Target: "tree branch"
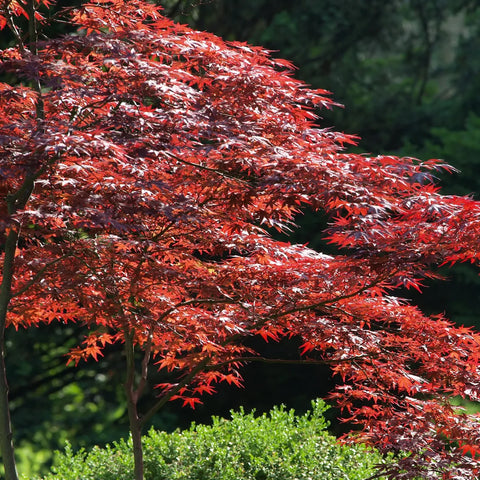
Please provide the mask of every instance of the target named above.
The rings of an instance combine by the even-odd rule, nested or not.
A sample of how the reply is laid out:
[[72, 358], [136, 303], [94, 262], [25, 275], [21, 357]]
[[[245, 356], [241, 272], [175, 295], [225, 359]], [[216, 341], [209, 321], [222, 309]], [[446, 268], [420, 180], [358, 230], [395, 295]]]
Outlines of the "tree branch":
[[151, 357], [152, 349], [153, 334], [150, 333], [145, 349], [144, 354], [141, 365], [141, 376], [138, 385], [136, 389], [136, 398], [138, 399], [142, 394], [146, 385], [148, 377], [148, 365]]
[[342, 295], [326, 300], [316, 303], [299, 307], [293, 308], [267, 318], [277, 318], [299, 312], [304, 311], [312, 310], [344, 300], [355, 297], [379, 284], [386, 279], [382, 277], [376, 280], [372, 283], [360, 288], [356, 290], [351, 293]]
[[289, 365], [317, 365], [326, 366], [353, 362], [357, 360], [362, 360], [366, 358], [372, 358], [378, 355], [373, 354], [366, 354], [351, 357], [347, 357], [343, 359], [330, 360], [326, 359], [321, 360], [311, 359], [285, 359], [261, 357], [260, 356], [240, 357], [230, 359], [216, 364], [212, 364], [205, 368], [205, 371], [215, 370], [233, 363], [240, 363], [244, 362], [246, 363], [255, 362], [268, 364]]
[[218, 169], [213, 168], [198, 164], [185, 160], [170, 152], [167, 152], [167, 155], [170, 156], [176, 160], [187, 165], [193, 166], [193, 167], [212, 172], [229, 179], [235, 180], [245, 184], [245, 185], [252, 186], [252, 184], [248, 181], [243, 178], [237, 176]]
[[19, 30], [13, 20], [9, 7], [13, 0], [8, 0], [5, 4], [2, 9], [5, 16], [6, 22], [9, 28], [12, 32], [19, 47], [22, 54], [26, 54], [26, 49]]
[[11, 294], [11, 298], [14, 298], [23, 294], [39, 280], [48, 268], [60, 262], [66, 258], [70, 257], [70, 255], [64, 255], [48, 263], [37, 272], [32, 279], [28, 282], [16, 292]]
[[205, 370], [209, 362], [209, 357], [205, 357], [178, 383], [170, 390], [154, 405], [143, 415], [141, 416], [140, 421], [142, 427], [150, 420], [155, 413], [159, 410], [175, 395], [184, 387], [190, 383], [196, 376], [199, 373]]

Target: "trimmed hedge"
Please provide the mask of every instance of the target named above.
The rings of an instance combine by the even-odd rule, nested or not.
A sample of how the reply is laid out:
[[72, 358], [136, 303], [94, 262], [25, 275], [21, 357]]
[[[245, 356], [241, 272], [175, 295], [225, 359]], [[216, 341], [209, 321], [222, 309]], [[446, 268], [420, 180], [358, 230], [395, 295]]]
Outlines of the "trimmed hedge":
[[[374, 465], [386, 461], [381, 455], [360, 445], [350, 446], [340, 445], [326, 430], [328, 424], [323, 415], [327, 408], [323, 401], [319, 400], [312, 403], [313, 409], [303, 416], [296, 416], [293, 410], [288, 411], [281, 407], [274, 408], [270, 413], [256, 418], [253, 413], [231, 412], [231, 421], [214, 417], [211, 426], [193, 424], [189, 430], [170, 433], [151, 430], [144, 438], [145, 480], [364, 480], [375, 473]], [[68, 444], [63, 454], [58, 453], [51, 473], [42, 480], [131, 480], [133, 476], [133, 461], [130, 441], [121, 440], [103, 448], [96, 447], [88, 453], [82, 450], [75, 454]]]

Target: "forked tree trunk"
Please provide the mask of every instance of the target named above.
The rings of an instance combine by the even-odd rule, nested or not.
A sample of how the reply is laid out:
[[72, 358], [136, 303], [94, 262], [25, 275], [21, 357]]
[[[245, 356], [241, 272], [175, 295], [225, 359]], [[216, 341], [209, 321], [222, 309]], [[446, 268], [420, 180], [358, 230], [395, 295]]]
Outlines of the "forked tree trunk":
[[141, 364], [141, 371], [138, 377], [138, 386], [136, 380], [135, 348], [134, 343], [134, 333], [126, 327], [124, 330], [126, 369], [125, 390], [126, 394], [129, 419], [129, 426], [132, 439], [134, 462], [134, 480], [144, 480], [144, 464], [142, 438], [142, 432], [143, 428], [150, 420], [156, 412], [160, 409], [184, 386], [193, 380], [199, 372], [203, 371], [207, 367], [209, 360], [208, 356], [204, 358], [173, 388], [151, 407], [144, 415], [140, 416], [138, 410], [138, 402], [147, 384], [148, 366], [151, 355], [152, 339], [151, 335], [144, 348], [143, 357]]

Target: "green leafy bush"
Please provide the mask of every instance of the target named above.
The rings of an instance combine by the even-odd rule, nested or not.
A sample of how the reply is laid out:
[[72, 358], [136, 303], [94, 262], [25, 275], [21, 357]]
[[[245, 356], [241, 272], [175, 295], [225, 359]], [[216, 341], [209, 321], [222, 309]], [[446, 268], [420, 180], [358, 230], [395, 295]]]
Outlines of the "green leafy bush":
[[[322, 400], [314, 401], [312, 410], [303, 416], [296, 416], [293, 410], [288, 411], [281, 407], [275, 408], [269, 413], [256, 418], [253, 413], [233, 412], [231, 420], [213, 417], [213, 424], [209, 426], [193, 424], [189, 430], [170, 433], [151, 430], [144, 438], [145, 464], [145, 476], [147, 480], [364, 480], [374, 473], [374, 465], [385, 461], [378, 453], [361, 446], [341, 446], [326, 430], [328, 425], [323, 415], [327, 407]], [[56, 465], [43, 480], [129, 480], [133, 478], [133, 461], [130, 442], [122, 440], [104, 448], [95, 447], [89, 454], [83, 450], [75, 454], [68, 444], [64, 454], [57, 454]]]

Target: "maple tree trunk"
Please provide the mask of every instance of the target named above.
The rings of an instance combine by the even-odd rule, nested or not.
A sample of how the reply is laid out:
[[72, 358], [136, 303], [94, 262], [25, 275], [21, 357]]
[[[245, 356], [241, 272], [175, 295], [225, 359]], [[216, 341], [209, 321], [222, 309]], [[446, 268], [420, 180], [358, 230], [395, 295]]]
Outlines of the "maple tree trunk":
[[18, 480], [18, 475], [16, 467], [14, 451], [13, 438], [8, 395], [8, 386], [5, 361], [5, 335], [7, 311], [11, 296], [11, 286], [13, 274], [13, 264], [18, 237], [18, 233], [12, 229], [8, 235], [5, 244], [5, 248], [3, 268], [3, 276], [0, 291], [0, 450], [2, 455], [5, 472], [5, 480]]
[[4, 331], [0, 336], [0, 451], [2, 456], [5, 472], [5, 480], [18, 480], [18, 476], [16, 467], [13, 442], [12, 438], [13, 436], [10, 415], [8, 396], [8, 385], [6, 375], [4, 337]]
[[[8, 395], [9, 391], [5, 359], [6, 354], [5, 341], [6, 324], [8, 308], [12, 295], [12, 284], [14, 268], [14, 262], [19, 236], [19, 232], [15, 227], [11, 226], [6, 237], [4, 248], [4, 257], [2, 269], [2, 282], [0, 288], [0, 452], [2, 456], [5, 472], [5, 480], [18, 480], [18, 476], [15, 459], [15, 453], [13, 441], [13, 434]], [[9, 215], [11, 215], [20, 209], [24, 208], [29, 200], [34, 187], [35, 179], [39, 176], [40, 172], [27, 174], [19, 190], [14, 194], [7, 195], [6, 202]], [[34, 54], [38, 53], [37, 46], [38, 34], [36, 20], [36, 8], [34, 0], [28, 0], [25, 5], [28, 12], [29, 36], [30, 51]], [[32, 82], [38, 94], [36, 106], [36, 112], [38, 119], [44, 119], [44, 111], [39, 80]], [[19, 31], [14, 27], [13, 32], [23, 53], [26, 52]], [[13, 21], [10, 15], [7, 20], [13, 26]], [[8, 7], [4, 10], [8, 13]]]
[[143, 450], [141, 434], [141, 424], [138, 416], [137, 405], [128, 397], [127, 404], [128, 402], [129, 425], [132, 438], [134, 462], [134, 476], [135, 480], [144, 480]]
[[125, 335], [125, 349], [127, 368], [125, 386], [129, 420], [129, 426], [132, 439], [134, 462], [134, 476], [135, 480], [144, 480], [143, 450], [141, 434], [142, 434], [142, 423], [138, 414], [138, 390], [135, 389], [135, 372], [134, 347], [132, 335], [129, 333]]

